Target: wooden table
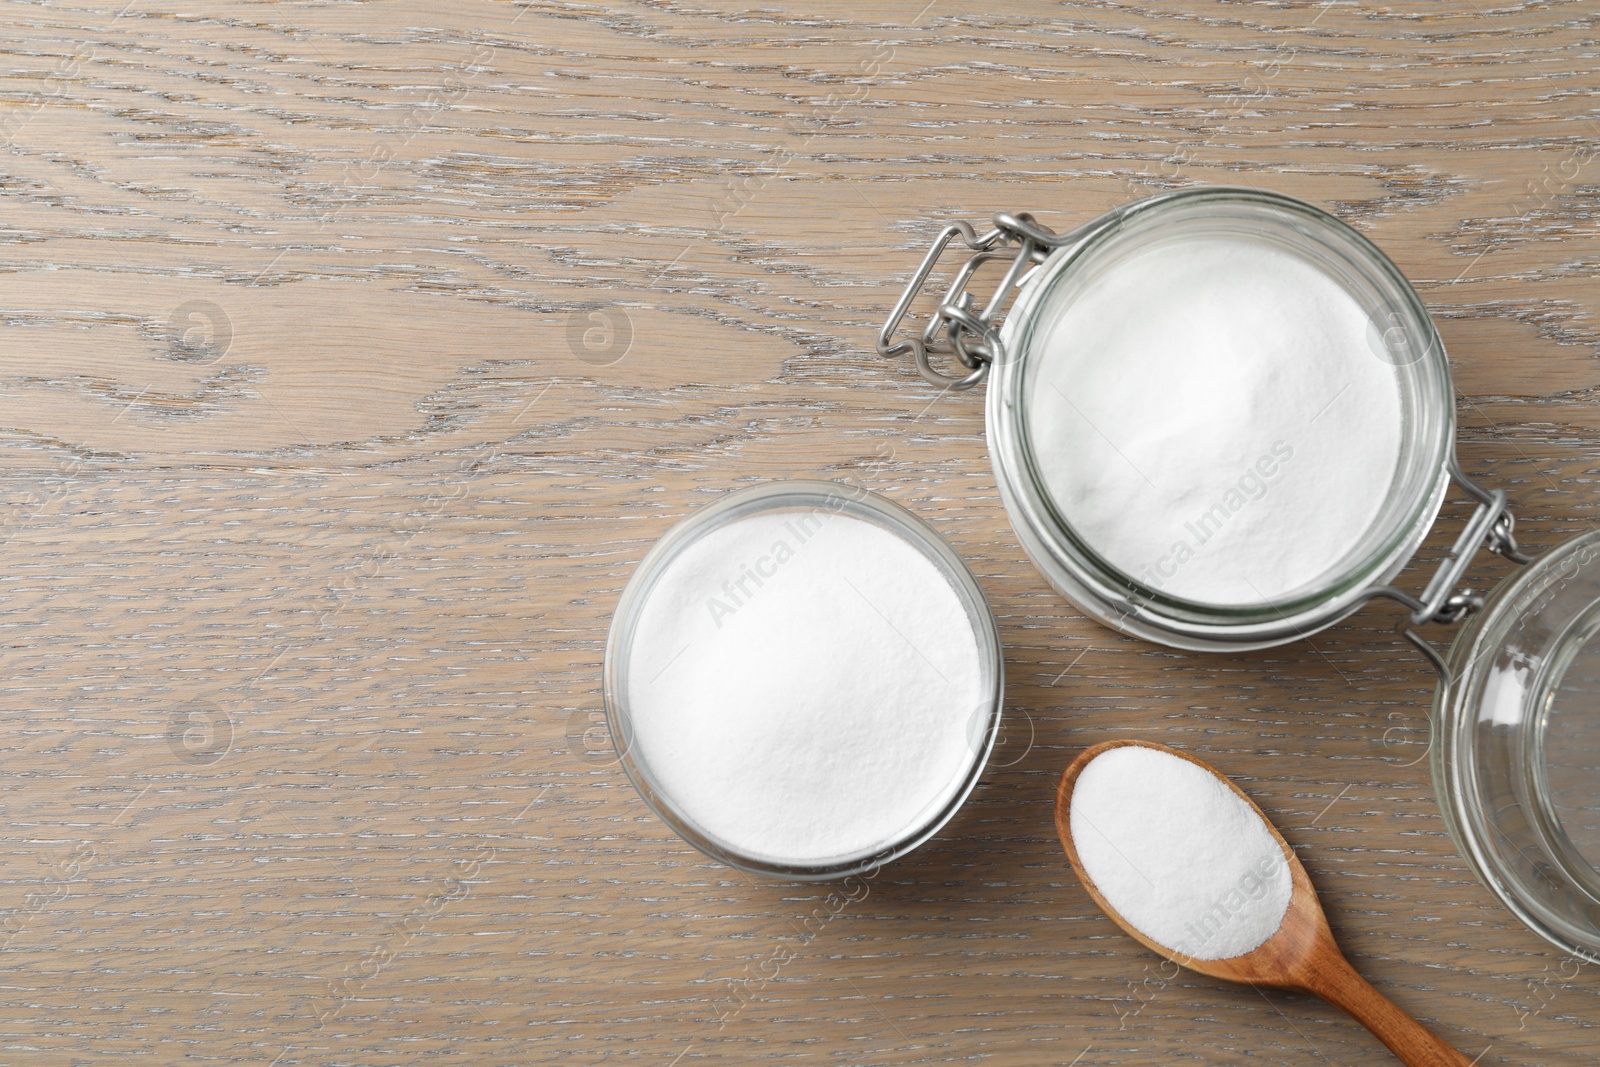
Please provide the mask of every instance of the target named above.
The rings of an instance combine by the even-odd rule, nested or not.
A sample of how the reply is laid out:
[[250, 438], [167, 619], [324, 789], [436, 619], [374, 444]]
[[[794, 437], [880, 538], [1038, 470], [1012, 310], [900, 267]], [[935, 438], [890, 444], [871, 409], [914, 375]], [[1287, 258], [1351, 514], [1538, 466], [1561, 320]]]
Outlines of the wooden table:
[[[1412, 277], [1439, 321], [1455, 364], [1464, 467], [1512, 493], [1526, 543], [1543, 548], [1597, 521], [1600, 52], [1593, 4], [1066, 4], [613, 2], [100, 3], [6, 4], [0, 83], [0, 278], [5, 758], [0, 764], [0, 1063], [507, 1064], [1388, 1064], [1378, 1042], [1323, 1004], [1173, 973], [1100, 916], [1069, 872], [1051, 826], [1052, 785], [1075, 751], [1111, 736], [1158, 738], [1214, 761], [1262, 803], [1303, 856], [1349, 955], [1379, 986], [1483, 1064], [1593, 1064], [1600, 1041], [1600, 970], [1565, 958], [1523, 928], [1469, 873], [1443, 829], [1423, 760], [1433, 676], [1376, 608], [1304, 644], [1241, 657], [1182, 654], [1108, 633], [1051, 591], [1023, 556], [1001, 510], [984, 442], [981, 392], [940, 396], [903, 361], [875, 357], [871, 337], [921, 249], [943, 221], [1025, 209], [1059, 229], [1159, 188], [1214, 181], [1271, 187], [1327, 206], [1376, 239]], [[737, 485], [799, 475], [861, 483], [925, 516], [971, 561], [1004, 628], [1010, 727], [980, 788], [946, 831], [841, 906], [826, 886], [760, 883], [701, 858], [650, 816], [609, 755], [600, 708], [601, 645], [619, 589], [654, 538]], [[1431, 551], [1452, 538], [1466, 509], [1452, 506]]]

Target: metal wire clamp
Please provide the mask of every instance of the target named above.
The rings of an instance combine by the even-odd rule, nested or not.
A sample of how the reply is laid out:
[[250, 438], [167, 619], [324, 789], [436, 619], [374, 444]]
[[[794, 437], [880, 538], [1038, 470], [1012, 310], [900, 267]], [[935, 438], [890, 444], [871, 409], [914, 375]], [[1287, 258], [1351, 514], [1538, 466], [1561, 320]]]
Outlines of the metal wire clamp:
[[1464, 473], [1452, 452], [1447, 465], [1451, 479], [1479, 502], [1475, 511], [1419, 598], [1390, 585], [1368, 589], [1366, 599], [1390, 598], [1412, 610], [1396, 627], [1431, 663], [1446, 685], [1452, 680], [1445, 659], [1434, 646], [1415, 629], [1429, 623], [1454, 624], [1484, 606], [1484, 597], [1459, 586], [1478, 551], [1481, 547], [1523, 566], [1532, 559], [1520, 550], [1514, 534], [1515, 521], [1504, 490], [1486, 490]]
[[[886, 358], [912, 351], [919, 373], [933, 385], [957, 391], [969, 389], [983, 381], [992, 365], [1006, 358], [997, 323], [1008, 299], [1030, 268], [1045, 261], [1051, 251], [1073, 240], [1078, 234], [1058, 235], [1026, 214], [1001, 213], [994, 214], [995, 229], [979, 237], [967, 222], [955, 222], [944, 227], [917, 269], [877, 337], [876, 350]], [[894, 337], [912, 303], [922, 290], [940, 259], [957, 236], [972, 254], [959, 269], [935, 313], [919, 336]], [[1011, 258], [1011, 266], [987, 303], [979, 311], [974, 295], [965, 288], [975, 273], [986, 261]], [[950, 356], [966, 370], [965, 374], [948, 375], [934, 368], [930, 359], [934, 353]]]

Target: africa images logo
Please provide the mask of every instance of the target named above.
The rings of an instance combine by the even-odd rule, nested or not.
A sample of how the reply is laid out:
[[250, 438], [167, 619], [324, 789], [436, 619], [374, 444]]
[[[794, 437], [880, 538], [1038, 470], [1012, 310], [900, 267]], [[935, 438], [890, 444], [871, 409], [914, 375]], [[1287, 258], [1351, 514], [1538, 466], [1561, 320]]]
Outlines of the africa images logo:
[[1182, 565], [1194, 557], [1197, 551], [1226, 527], [1233, 517], [1250, 502], [1266, 496], [1272, 481], [1293, 457], [1294, 449], [1282, 440], [1274, 443], [1269, 454], [1264, 454], [1222, 494], [1221, 498], [1192, 520], [1185, 522], [1184, 527], [1191, 538], [1181, 538], [1173, 544], [1167, 555], [1141, 568], [1140, 577], [1146, 583], [1158, 589], [1175, 576]]
[[707, 609], [717, 629], [721, 628], [725, 617], [733, 614], [750, 601], [767, 580], [775, 577], [779, 568], [794, 557], [797, 546], [803, 546], [837, 513], [838, 507], [830, 500], [826, 510], [814, 509], [784, 523], [784, 530], [794, 539], [794, 546], [782, 537], [776, 540], [768, 553], [751, 562], [740, 563], [739, 575], [721, 584], [726, 599], [712, 595], [707, 600]]

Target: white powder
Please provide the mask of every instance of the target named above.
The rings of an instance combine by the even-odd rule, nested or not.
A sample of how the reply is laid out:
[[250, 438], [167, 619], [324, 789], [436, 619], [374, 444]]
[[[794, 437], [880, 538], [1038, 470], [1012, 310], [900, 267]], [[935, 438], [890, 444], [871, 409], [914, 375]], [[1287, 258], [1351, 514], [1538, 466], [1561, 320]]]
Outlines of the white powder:
[[1238, 238], [1187, 237], [1133, 253], [1043, 311], [1058, 316], [1042, 328], [1030, 351], [1029, 432], [1045, 486], [1065, 519], [1099, 555], [1122, 571], [1173, 596], [1216, 605], [1241, 605], [1277, 599], [1329, 578], [1371, 525], [1396, 474], [1403, 420], [1397, 372], [1368, 313], [1338, 281], [1308, 260], [1274, 246]]
[[659, 788], [701, 832], [736, 853], [775, 864], [816, 865], [866, 857], [927, 824], [959, 791], [982, 746], [991, 706], [977, 634], [953, 585], [919, 548], [877, 525], [842, 512], [788, 510], [752, 515], [712, 531], [681, 552], [661, 575], [640, 615], [628, 660], [628, 695], [638, 756]]
[[1224, 782], [1200, 766], [1161, 750], [1131, 745], [1108, 749], [1086, 764], [1076, 781], [1070, 803], [1070, 832], [1081, 863], [1096, 889], [1120, 915], [1152, 941], [1196, 959], [1229, 959], [1255, 949], [1279, 929], [1291, 897], [1292, 880], [1286, 856], [1265, 821]]

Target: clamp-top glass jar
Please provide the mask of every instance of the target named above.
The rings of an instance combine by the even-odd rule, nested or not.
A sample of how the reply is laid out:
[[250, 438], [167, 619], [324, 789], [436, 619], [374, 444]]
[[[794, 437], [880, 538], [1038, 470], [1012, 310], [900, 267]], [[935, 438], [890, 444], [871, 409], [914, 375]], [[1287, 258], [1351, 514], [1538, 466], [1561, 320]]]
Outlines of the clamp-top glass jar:
[[[945, 388], [966, 389], [990, 377], [987, 427], [999, 487], [1019, 540], [1047, 580], [1107, 626], [1165, 644], [1197, 650], [1260, 648], [1292, 641], [1333, 624], [1375, 597], [1391, 597], [1409, 606], [1416, 624], [1457, 619], [1472, 602], [1455, 588], [1478, 546], [1517, 557], [1505, 494], [1476, 487], [1454, 464], [1454, 397], [1444, 348], [1424, 307], [1400, 271], [1365, 237], [1325, 212], [1285, 196], [1245, 189], [1205, 188], [1159, 195], [1118, 208], [1070, 234], [1056, 235], [1025, 215], [996, 215], [997, 229], [981, 237], [959, 222], [942, 232], [878, 338], [884, 355], [912, 352], [924, 377]], [[1452, 555], [1420, 598], [1388, 586], [1431, 528], [1453, 478], [1480, 505]], [[901, 321], [947, 246], [958, 236], [972, 252], [920, 337], [896, 337]], [[977, 311], [967, 286], [983, 262], [1008, 258], [1011, 268], [986, 307]], [[939, 350], [961, 363], [962, 375], [944, 376], [931, 362]]]
[[[1022, 546], [1057, 590], [1107, 626], [1166, 645], [1195, 650], [1239, 650], [1284, 644], [1328, 627], [1375, 598], [1391, 598], [1409, 609], [1400, 629], [1431, 661], [1442, 677], [1435, 712], [1434, 781], [1457, 845], [1489, 887], [1532, 929], [1569, 952], [1600, 962], [1600, 786], [1584, 769], [1600, 766], [1600, 721], [1593, 712], [1600, 676], [1584, 649], [1600, 643], [1600, 534], [1573, 541], [1512, 576], [1485, 599], [1460, 586], [1482, 547], [1523, 565], [1504, 491], [1482, 489], [1462, 473], [1454, 458], [1454, 396], [1444, 347], [1426, 310], [1400, 270], [1365, 237], [1329, 214], [1290, 197], [1248, 189], [1200, 188], [1159, 195], [1115, 209], [1069, 234], [1056, 234], [1025, 214], [999, 214], [987, 235], [956, 222], [941, 232], [878, 336], [880, 354], [912, 354], [923, 377], [942, 388], [963, 391], [989, 378], [987, 433], [1001, 496]], [[1435, 522], [1452, 481], [1476, 502], [1476, 510], [1420, 596], [1391, 585]], [[958, 238], [969, 252], [924, 330], [902, 336], [900, 326], [943, 254]], [[1416, 628], [1474, 617], [1446, 661]], [[1004, 279], [981, 308], [968, 286], [990, 260], [1007, 264]]]

